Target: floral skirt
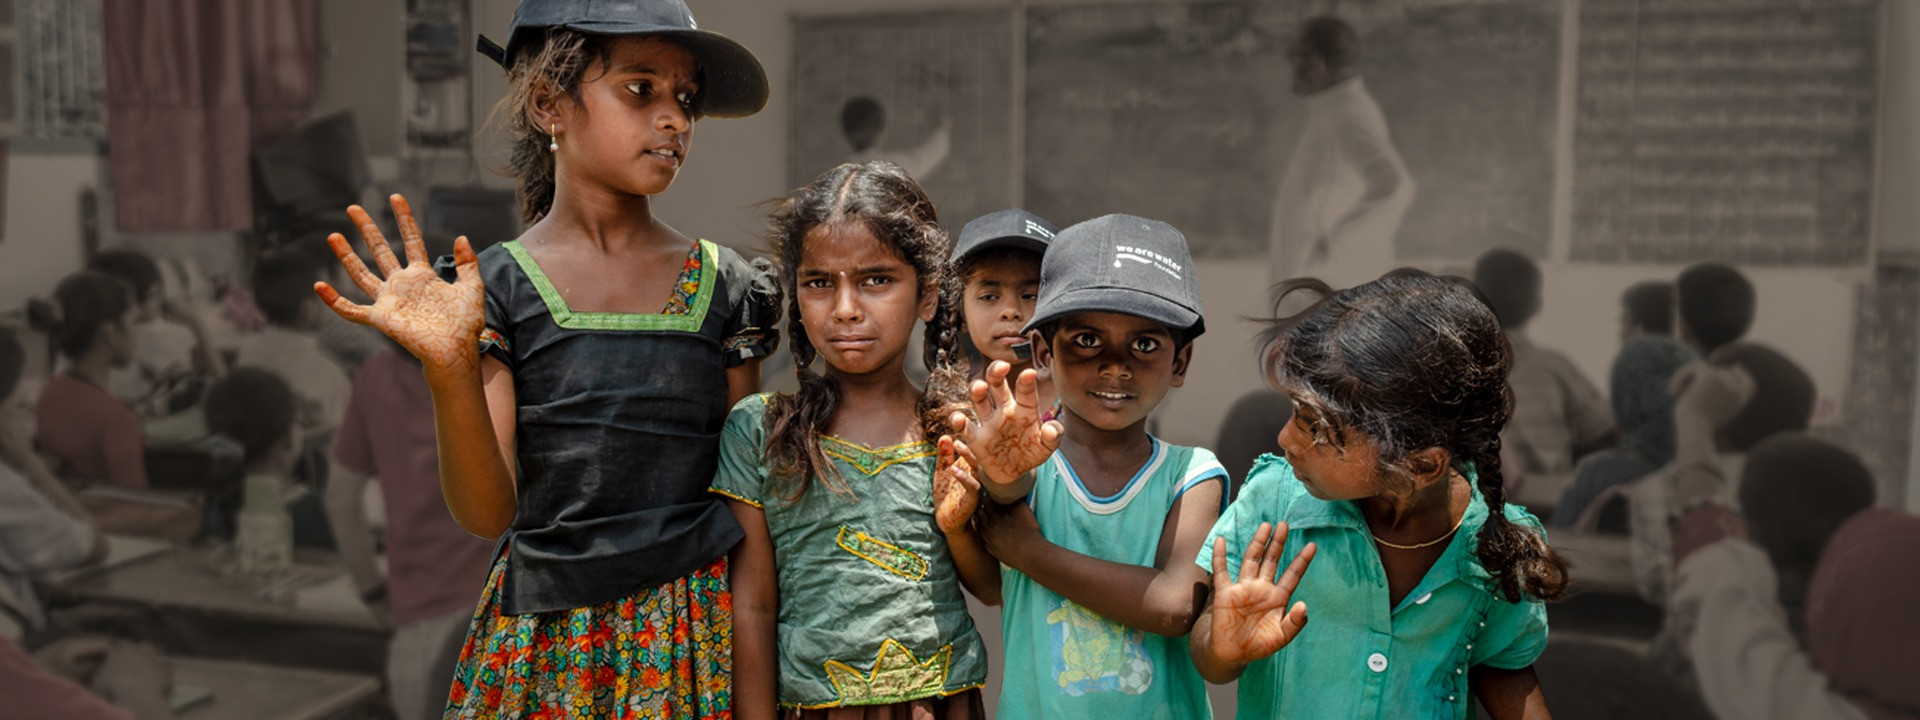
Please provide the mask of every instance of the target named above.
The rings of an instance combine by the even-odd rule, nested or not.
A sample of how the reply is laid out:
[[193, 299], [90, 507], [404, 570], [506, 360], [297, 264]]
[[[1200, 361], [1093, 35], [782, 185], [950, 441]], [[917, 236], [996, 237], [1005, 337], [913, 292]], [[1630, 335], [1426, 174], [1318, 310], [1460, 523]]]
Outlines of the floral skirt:
[[530, 720], [574, 720], [645, 719], [698, 720], [731, 718], [731, 646], [732, 604], [725, 556], [686, 577], [619, 599], [590, 607], [515, 615], [501, 614], [502, 580], [506, 567], [504, 552], [494, 565], [459, 659], [444, 719], [523, 718]]

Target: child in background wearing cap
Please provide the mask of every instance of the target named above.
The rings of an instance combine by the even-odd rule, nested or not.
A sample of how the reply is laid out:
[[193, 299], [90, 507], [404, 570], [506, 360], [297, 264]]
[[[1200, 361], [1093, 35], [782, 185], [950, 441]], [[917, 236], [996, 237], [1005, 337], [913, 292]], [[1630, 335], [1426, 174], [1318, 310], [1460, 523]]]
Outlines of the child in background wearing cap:
[[[1006, 646], [1005, 675], [997, 714], [1011, 720], [1062, 718], [1211, 718], [1204, 682], [1193, 666], [1185, 639], [1200, 609], [1208, 575], [1189, 562], [1225, 505], [1227, 474], [1209, 450], [1168, 444], [1147, 433], [1147, 417], [1171, 389], [1182, 384], [1191, 360], [1193, 340], [1204, 331], [1198, 285], [1184, 237], [1166, 223], [1113, 214], [1067, 228], [1057, 235], [1043, 262], [1040, 297], [1030, 326], [1035, 368], [1051, 373], [1063, 412], [1055, 423], [1038, 420], [1031, 370], [1021, 374], [1017, 396], [1006, 389], [1007, 364], [996, 361], [973, 394], [980, 425], [953, 418], [963, 458], [978, 450], [987, 478], [1002, 480], [1032, 473], [1031, 494], [1007, 507], [985, 502], [978, 518], [988, 548], [1005, 566], [1000, 576]], [[1018, 497], [1020, 490], [996, 481], [996, 497]], [[1049, 436], [1057, 439], [1058, 451], [1033, 457]], [[1020, 438], [1016, 452], [998, 433]]]
[[[732, 568], [735, 597], [736, 717], [769, 717], [775, 705], [746, 705], [776, 687], [785, 718], [840, 720], [860, 718], [978, 719], [984, 716], [980, 687], [987, 673], [986, 650], [970, 619], [960, 584], [976, 592], [997, 584], [997, 565], [962, 521], [957, 532], [934, 520], [935, 444], [950, 411], [964, 406], [955, 315], [942, 289], [950, 244], [924, 191], [893, 162], [838, 165], [795, 193], [773, 212], [771, 245], [780, 260], [785, 291], [792, 295], [788, 328], [800, 388], [797, 393], [753, 396], [741, 401], [726, 420], [719, 471], [711, 484], [747, 530]], [[925, 389], [915, 387], [904, 370], [913, 329], [925, 321], [923, 361], [932, 372]]]
[[768, 82], [752, 53], [724, 36], [698, 30], [683, 0], [614, 3], [579, 0], [522, 0], [506, 49], [483, 40], [482, 49], [507, 68], [510, 90], [501, 107], [513, 138], [512, 160], [527, 232], [476, 257], [463, 237], [455, 243], [453, 283], [436, 276], [406, 201], [392, 197], [408, 260], [403, 267], [364, 209], [348, 209], [386, 280], [368, 270], [338, 233], [328, 242], [372, 305], [354, 305], [322, 282], [315, 289], [341, 316], [382, 330], [422, 360], [433, 400], [442, 492], [455, 519], [476, 536], [503, 537], [458, 664], [445, 717], [730, 717], [733, 702], [728, 554], [743, 536], [736, 519], [706, 490], [718, 465], [721, 427], [730, 404], [758, 390], [758, 362], [776, 343], [777, 294], [763, 273], [729, 249], [682, 235], [652, 214], [651, 197], [668, 189], [688, 154], [697, 118], [750, 116], [765, 104]]
[[[1564, 595], [1570, 578], [1530, 513], [1504, 500], [1500, 434], [1512, 403], [1507, 379], [1513, 356], [1496, 317], [1467, 281], [1407, 269], [1335, 294], [1317, 280], [1291, 281], [1280, 288], [1279, 301], [1298, 290], [1316, 291], [1322, 299], [1297, 316], [1276, 321], [1264, 338], [1268, 381], [1293, 399], [1294, 414], [1277, 439], [1285, 457], [1262, 456], [1194, 562], [1213, 573], [1212, 594], [1190, 637], [1192, 655], [1203, 676], [1218, 684], [1238, 678], [1241, 717], [1319, 717], [1468, 718], [1470, 692], [1493, 719], [1544, 718], [1549, 714], [1532, 666], [1547, 644], [1547, 617], [1543, 602]], [[1303, 548], [1280, 573], [1287, 545]]]
[[[1042, 259], [1057, 230], [1052, 224], [1022, 209], [1009, 209], [982, 216], [965, 224], [955, 244], [950, 281], [958, 286], [960, 321], [982, 362], [969, 368], [973, 379], [983, 379], [987, 365], [995, 360], [1008, 363], [1014, 376], [1033, 366], [1030, 342], [1026, 333], [1026, 322], [1032, 317], [1039, 291]], [[1059, 412], [1049, 375], [1040, 373], [1038, 386], [1040, 407], [1051, 408], [1042, 418], [1051, 421]]]

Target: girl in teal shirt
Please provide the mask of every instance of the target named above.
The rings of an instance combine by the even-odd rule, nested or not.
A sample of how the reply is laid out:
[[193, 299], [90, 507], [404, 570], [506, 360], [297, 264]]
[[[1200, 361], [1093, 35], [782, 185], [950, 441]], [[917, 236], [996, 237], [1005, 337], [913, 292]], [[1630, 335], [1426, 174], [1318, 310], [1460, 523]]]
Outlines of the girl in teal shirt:
[[[1364, 285], [1334, 294], [1318, 281], [1295, 281], [1281, 290], [1317, 289], [1324, 298], [1299, 316], [1276, 322], [1265, 347], [1270, 380], [1294, 400], [1293, 418], [1277, 438], [1285, 457], [1266, 456], [1257, 463], [1238, 498], [1216, 524], [1196, 562], [1213, 574], [1213, 595], [1190, 635], [1190, 651], [1201, 674], [1213, 683], [1239, 679], [1240, 718], [1467, 718], [1470, 692], [1496, 719], [1549, 717], [1532, 665], [1547, 643], [1544, 601], [1560, 598], [1569, 584], [1565, 565], [1546, 544], [1536, 518], [1504, 500], [1499, 437], [1513, 403], [1507, 380], [1512, 352], [1494, 316], [1464, 281], [1403, 269]], [[1303, 548], [1276, 579], [1286, 545]]]

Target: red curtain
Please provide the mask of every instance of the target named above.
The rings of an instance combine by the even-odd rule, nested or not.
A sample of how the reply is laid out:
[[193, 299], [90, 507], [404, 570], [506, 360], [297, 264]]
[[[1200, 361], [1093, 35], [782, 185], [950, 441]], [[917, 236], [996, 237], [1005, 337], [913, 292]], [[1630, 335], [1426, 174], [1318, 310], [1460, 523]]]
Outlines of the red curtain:
[[251, 229], [253, 208], [248, 160], [250, 148], [308, 118], [317, 84], [317, 0], [104, 0], [103, 13], [109, 158], [117, 202], [118, 227], [125, 232], [169, 232]]

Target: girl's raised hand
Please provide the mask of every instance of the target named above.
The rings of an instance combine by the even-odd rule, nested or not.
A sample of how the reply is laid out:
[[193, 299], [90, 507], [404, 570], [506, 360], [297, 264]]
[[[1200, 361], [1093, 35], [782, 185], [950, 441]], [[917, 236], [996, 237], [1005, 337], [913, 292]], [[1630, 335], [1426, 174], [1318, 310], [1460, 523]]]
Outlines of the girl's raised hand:
[[1237, 580], [1229, 580], [1225, 538], [1215, 538], [1212, 568], [1213, 597], [1210, 612], [1209, 651], [1218, 659], [1241, 665], [1271, 656], [1297, 637], [1307, 622], [1307, 608], [1303, 601], [1288, 606], [1291, 595], [1315, 554], [1316, 544], [1308, 543], [1276, 579], [1288, 529], [1284, 521], [1277, 528], [1265, 523], [1260, 525], [1246, 550]]
[[1011, 503], [1026, 495], [1031, 487], [1030, 472], [1044, 462], [1058, 448], [1062, 427], [1058, 421], [1040, 422], [1037, 373], [1031, 369], [1024, 370], [1010, 389], [1006, 379], [1012, 367], [1003, 361], [994, 361], [988, 368], [983, 379], [973, 382], [970, 394], [976, 421], [969, 420], [964, 413], [955, 413], [950, 420], [956, 434], [974, 452], [976, 477], [983, 489], [998, 502]]
[[477, 369], [479, 354], [476, 349], [484, 321], [483, 292], [477, 259], [464, 235], [454, 242], [457, 282], [445, 283], [431, 267], [421, 232], [405, 199], [396, 193], [389, 198], [403, 238], [407, 262], [403, 267], [369, 214], [357, 204], [347, 209], [385, 280], [371, 272], [353, 251], [343, 234], [332, 233], [327, 240], [354, 283], [372, 300], [370, 305], [358, 305], [344, 298], [326, 282], [316, 282], [315, 291], [337, 314], [351, 321], [377, 328], [421, 360], [429, 373]]
[[936, 522], [940, 529], [948, 535], [959, 535], [967, 531], [969, 523], [979, 505], [981, 487], [974, 477], [972, 455], [965, 445], [950, 436], [939, 437], [936, 470], [933, 488]]

